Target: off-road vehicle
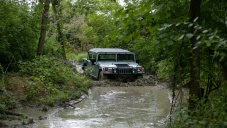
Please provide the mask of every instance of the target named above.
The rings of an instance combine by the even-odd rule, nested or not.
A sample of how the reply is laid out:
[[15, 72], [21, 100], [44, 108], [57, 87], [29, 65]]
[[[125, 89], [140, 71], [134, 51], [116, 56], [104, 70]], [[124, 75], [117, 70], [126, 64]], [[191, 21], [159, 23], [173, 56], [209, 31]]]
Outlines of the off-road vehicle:
[[96, 79], [101, 80], [102, 80], [106, 78], [113, 78], [132, 79], [136, 79], [142, 77], [144, 73], [145, 73], [144, 68], [139, 65], [138, 66], [138, 61], [135, 57], [134, 53], [127, 50], [116, 48], [93, 48], [88, 51], [88, 55], [87, 58], [83, 58], [83, 64], [82, 68], [86, 73], [86, 69], [91, 71], [91, 76]]

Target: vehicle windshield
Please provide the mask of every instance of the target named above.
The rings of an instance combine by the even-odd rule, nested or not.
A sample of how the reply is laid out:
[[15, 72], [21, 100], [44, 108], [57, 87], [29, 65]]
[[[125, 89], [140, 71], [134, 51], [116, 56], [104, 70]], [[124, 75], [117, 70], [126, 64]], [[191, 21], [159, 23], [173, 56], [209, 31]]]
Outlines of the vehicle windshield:
[[117, 54], [117, 58], [118, 60], [116, 61], [124, 61], [133, 62], [134, 60], [134, 54]]
[[99, 54], [98, 57], [98, 61], [115, 61], [115, 54]]

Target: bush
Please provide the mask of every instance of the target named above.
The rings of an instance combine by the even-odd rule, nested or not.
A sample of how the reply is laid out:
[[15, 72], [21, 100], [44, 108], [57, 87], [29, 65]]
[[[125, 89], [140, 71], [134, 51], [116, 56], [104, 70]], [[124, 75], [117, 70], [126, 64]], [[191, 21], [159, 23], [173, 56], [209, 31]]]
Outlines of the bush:
[[6, 78], [3, 67], [2, 67], [0, 63], [0, 98], [1, 96], [0, 101], [0, 111], [2, 110], [14, 108], [16, 104], [16, 100], [14, 100], [14, 99], [11, 94], [12, 93], [6, 93], [5, 84], [5, 76]]
[[[173, 120], [172, 127], [180, 127], [185, 128], [189, 127], [198, 128], [222, 128], [227, 127], [227, 87], [224, 87], [223, 85], [223, 87], [219, 89], [219, 90], [212, 93], [209, 97], [209, 101], [206, 103], [203, 101], [198, 102], [198, 109], [197, 107], [194, 111], [190, 110], [187, 109], [188, 105], [189, 104], [185, 104], [179, 107], [180, 108], [176, 110], [172, 117], [173, 117]], [[190, 115], [188, 114], [191, 113]]]
[[21, 68], [20, 72], [28, 77], [28, 83], [26, 86], [26, 93], [22, 100], [25, 101], [35, 101], [44, 102], [48, 104], [52, 104], [58, 101], [67, 100], [65, 99], [73, 98], [75, 92], [76, 93], [87, 90], [88, 87], [90, 87], [91, 83], [89, 79], [84, 76], [81, 76], [68, 65], [61, 61], [53, 57], [41, 56], [42, 57], [38, 57], [31, 61], [23, 62], [20, 63], [20, 68]]
[[0, 94], [0, 98], [1, 96], [0, 101], [0, 112], [2, 110], [11, 109], [15, 107], [17, 103], [17, 101], [13, 98], [11, 94], [5, 94], [7, 93], [3, 94]]
[[87, 58], [87, 53], [85, 52], [80, 53], [78, 54], [76, 59], [78, 62], [82, 62], [83, 58]]

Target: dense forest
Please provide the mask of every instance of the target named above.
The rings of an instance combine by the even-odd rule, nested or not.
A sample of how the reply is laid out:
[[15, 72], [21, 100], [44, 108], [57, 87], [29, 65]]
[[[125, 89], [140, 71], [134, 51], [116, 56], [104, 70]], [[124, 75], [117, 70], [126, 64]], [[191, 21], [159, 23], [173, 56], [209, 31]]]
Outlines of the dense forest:
[[[0, 99], [0, 118], [5, 111], [15, 107], [18, 102], [22, 103], [30, 101], [41, 102], [45, 104], [52, 105], [57, 102], [71, 98], [78, 97], [81, 91], [85, 91], [91, 84], [88, 78], [75, 72], [69, 62], [71, 60], [79, 60], [83, 55], [80, 54], [93, 47], [106, 47], [123, 48], [135, 52], [140, 62], [145, 68], [147, 73], [157, 75], [160, 80], [164, 79], [169, 81], [173, 92], [173, 99], [179, 98], [175, 91], [184, 88], [189, 88], [189, 101], [172, 105], [169, 127], [227, 127], [227, 35], [227, 4], [226, 0], [145, 0], [54, 0], [41, 0], [37, 1], [15, 0], [0, 0]], [[79, 91], [76, 95], [71, 95], [72, 88]]]

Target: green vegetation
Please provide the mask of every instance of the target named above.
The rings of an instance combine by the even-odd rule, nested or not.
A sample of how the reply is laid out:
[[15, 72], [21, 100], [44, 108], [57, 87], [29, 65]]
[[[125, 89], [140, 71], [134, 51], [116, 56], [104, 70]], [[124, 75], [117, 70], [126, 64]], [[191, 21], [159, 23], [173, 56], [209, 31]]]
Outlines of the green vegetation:
[[22, 100], [27, 101], [40, 101], [49, 104], [49, 105], [55, 103], [56, 101], [67, 100], [81, 96], [81, 92], [86, 92], [87, 89], [91, 86], [91, 82], [86, 77], [82, 76], [81, 76], [72, 68], [74, 67], [69, 64], [63, 64], [66, 62], [50, 57], [43, 56], [36, 58], [31, 61], [21, 63], [20, 66], [21, 68], [20, 73], [21, 73], [26, 76], [28, 84], [23, 88], [27, 89], [25, 93], [25, 95], [23, 95]]
[[[179, 104], [173, 109], [171, 118], [170, 127], [180, 127], [184, 126], [189, 127], [226, 127], [227, 117], [226, 105], [227, 63], [227, 15], [226, 11], [227, 5], [226, 0], [220, 0], [216, 1], [208, 0], [170, 0], [124, 0], [125, 5], [121, 6], [118, 2], [111, 0], [77, 0], [77, 2], [69, 0], [55, 1], [44, 0], [37, 3], [34, 2], [29, 4], [24, 1], [12, 0], [0, 0], [0, 44], [0, 111], [14, 107], [17, 103], [17, 98], [21, 102], [34, 101], [52, 105], [57, 102], [64, 101], [71, 97], [75, 97], [79, 95], [81, 91], [85, 91], [90, 86], [90, 82], [84, 77], [76, 73], [67, 61], [67, 59], [81, 61], [87, 55], [84, 52], [93, 47], [114, 47], [123, 48], [135, 52], [140, 62], [145, 68], [147, 73], [157, 74], [159, 79], [168, 79], [175, 95], [175, 90], [180, 89], [185, 87], [189, 87], [190, 98], [186, 105]], [[87, 70], [88, 75], [91, 71]]]
[[226, 105], [227, 100], [227, 98], [226, 100], [227, 94], [226, 87], [223, 86], [218, 90], [209, 95], [209, 102], [205, 103], [205, 101], [204, 100], [200, 101], [197, 103], [201, 105], [198, 107], [193, 111], [191, 111], [187, 109], [188, 105], [187, 103], [183, 104], [180, 106], [179, 107], [172, 116], [173, 116], [173, 122], [172, 122], [174, 127], [178, 127], [185, 128], [189, 127], [204, 128], [204, 127], [209, 128], [222, 128], [227, 127], [227, 118], [226, 114], [227, 110], [227, 103]]
[[19, 60], [26, 59], [32, 59], [35, 55], [36, 48], [37, 44], [33, 42], [37, 42], [38, 38], [38, 31], [39, 23], [38, 25], [39, 18], [39, 14], [35, 14], [39, 12], [32, 12], [28, 10], [28, 5], [25, 3], [21, 2], [20, 5], [15, 1], [11, 1], [1, 0], [0, 3], [0, 43], [1, 41], [0, 48], [0, 62], [2, 66], [4, 69], [9, 68], [9, 70], [17, 70], [17, 64], [16, 64]]
[[75, 59], [79, 62], [82, 62], [83, 58], [87, 58], [87, 52], [82, 52], [84, 53], [81, 53], [77, 55], [77, 59]]
[[82, 53], [78, 53], [77, 55], [73, 53], [69, 53], [66, 55], [68, 59], [76, 60], [76, 61], [81, 63], [83, 59], [83, 58], [87, 58], [87, 52], [80, 52]]
[[1, 93], [1, 103], [0, 105], [1, 109], [7, 109], [15, 107], [16, 103], [25, 103], [29, 102], [36, 103], [40, 103], [48, 105], [53, 106], [57, 103], [61, 103], [67, 101], [71, 99], [79, 98], [82, 92], [86, 93], [91, 84], [90, 80], [84, 76], [79, 75], [74, 69], [73, 71], [73, 66], [61, 60], [52, 57], [44, 56], [40, 56], [30, 61], [20, 62], [19, 66], [20, 70], [18, 74], [13, 74], [8, 76], [4, 79], [7, 91], [7, 94]]

